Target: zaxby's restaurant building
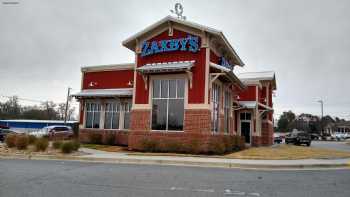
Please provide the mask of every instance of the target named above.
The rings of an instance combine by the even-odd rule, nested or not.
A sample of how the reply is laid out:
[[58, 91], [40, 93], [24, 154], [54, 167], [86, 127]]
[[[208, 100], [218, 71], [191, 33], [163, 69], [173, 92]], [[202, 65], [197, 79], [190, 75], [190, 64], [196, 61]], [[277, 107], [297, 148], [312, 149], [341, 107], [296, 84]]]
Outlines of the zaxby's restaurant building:
[[102, 134], [115, 133], [115, 143], [127, 146], [131, 149], [140, 149], [140, 140], [149, 139], [161, 141], [176, 140], [187, 143], [195, 139], [199, 140], [204, 147], [208, 140], [223, 135], [232, 135], [241, 136], [245, 143], [252, 146], [269, 145], [273, 144], [273, 112], [272, 95], [276, 87], [275, 76], [274, 72], [267, 72], [245, 73], [236, 76], [233, 71], [235, 66], [244, 66], [244, 64], [222, 32], [208, 27], [168, 16], [124, 41], [123, 45], [135, 53], [135, 63], [82, 67], [82, 91], [73, 95], [80, 101], [80, 139], [83, 141], [87, 140], [89, 133], [97, 132]]

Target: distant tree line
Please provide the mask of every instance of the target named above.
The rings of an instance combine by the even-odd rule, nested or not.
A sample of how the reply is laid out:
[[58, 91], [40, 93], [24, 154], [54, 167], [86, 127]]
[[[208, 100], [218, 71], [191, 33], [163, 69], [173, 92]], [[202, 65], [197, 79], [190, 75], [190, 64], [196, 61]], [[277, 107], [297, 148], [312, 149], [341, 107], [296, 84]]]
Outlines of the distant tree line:
[[288, 112], [283, 112], [283, 113], [278, 120], [276, 130], [278, 132], [290, 132], [295, 129], [311, 133], [320, 133], [324, 127], [328, 125], [330, 123], [335, 123], [344, 122], [345, 120], [337, 117], [333, 119], [331, 116], [327, 115], [325, 116], [321, 119], [320, 117], [310, 114], [304, 113], [297, 116], [291, 111], [286, 111]]
[[[66, 103], [55, 103], [52, 101], [48, 101], [44, 102], [39, 105], [29, 106], [23, 106], [19, 104], [18, 97], [14, 96], [9, 98], [6, 102], [0, 102], [0, 119], [24, 119], [47, 120], [64, 120], [65, 114]], [[67, 120], [74, 120], [74, 115], [75, 107], [69, 107], [67, 114]]]

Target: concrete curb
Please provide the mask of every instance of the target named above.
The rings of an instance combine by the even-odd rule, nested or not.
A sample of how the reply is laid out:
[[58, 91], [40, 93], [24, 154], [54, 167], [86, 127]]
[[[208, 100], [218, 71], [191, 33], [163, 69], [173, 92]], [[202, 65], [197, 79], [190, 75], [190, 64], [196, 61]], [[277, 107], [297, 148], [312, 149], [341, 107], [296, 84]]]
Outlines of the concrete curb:
[[196, 161], [176, 160], [148, 159], [124, 158], [97, 158], [89, 157], [67, 156], [62, 156], [40, 155], [12, 155], [0, 154], [0, 159], [18, 159], [41, 160], [57, 160], [76, 161], [87, 162], [104, 163], [127, 164], [152, 165], [162, 165], [181, 166], [204, 167], [227, 168], [255, 169], [277, 170], [290, 169], [321, 169], [319, 168], [325, 169], [346, 168], [350, 169], [350, 162], [346, 163], [328, 164], [292, 164], [284, 165], [256, 164], [235, 163], [223, 162], [210, 162]]

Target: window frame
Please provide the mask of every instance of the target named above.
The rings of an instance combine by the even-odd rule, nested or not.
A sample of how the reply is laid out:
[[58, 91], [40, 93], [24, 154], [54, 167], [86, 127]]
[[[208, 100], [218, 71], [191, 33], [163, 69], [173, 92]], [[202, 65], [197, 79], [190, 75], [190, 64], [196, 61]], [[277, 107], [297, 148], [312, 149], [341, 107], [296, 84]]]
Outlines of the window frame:
[[[150, 88], [149, 93], [150, 113], [150, 130], [153, 132], [184, 132], [185, 122], [185, 111], [188, 104], [188, 78], [183, 74], [173, 74], [169, 75], [155, 75], [150, 77]], [[184, 104], [183, 124], [182, 122], [183, 129], [181, 130], [168, 130], [169, 109], [169, 100], [176, 100], [178, 99], [182, 99]], [[166, 130], [152, 129], [153, 119], [153, 101], [154, 99], [163, 100], [167, 100], [166, 124]], [[159, 92], [159, 97], [155, 98], [153, 98], [153, 92], [154, 88], [153, 85], [155, 80], [167, 80], [168, 82], [168, 97], [166, 98], [162, 98], [161, 91], [161, 87], [160, 85]], [[171, 79], [172, 80], [184, 80], [184, 86], [183, 90], [184, 92], [182, 97], [181, 98], [177, 98], [178, 94], [177, 88], [177, 84], [179, 83], [176, 83], [176, 91], [175, 96], [176, 98], [169, 98], [170, 94], [170, 88], [169, 88]]]
[[[104, 112], [104, 110], [102, 108], [103, 106], [100, 100], [86, 100], [84, 104], [84, 128], [89, 129], [101, 129], [101, 123], [102, 115]], [[99, 126], [98, 128], [94, 128], [94, 123], [95, 113], [98, 112], [99, 112]], [[92, 110], [88, 111], [88, 104], [92, 104], [99, 105], [99, 111], [96, 111]], [[93, 114], [92, 117], [91, 122], [92, 120], [92, 125], [91, 127], [87, 127], [87, 115], [88, 113], [92, 113]], [[90, 107], [91, 109], [91, 106]]]
[[228, 89], [227, 88], [224, 92], [224, 101], [223, 105], [224, 111], [224, 133], [229, 135], [231, 127], [230, 125], [231, 121], [232, 105], [232, 94], [230, 90]]
[[[211, 101], [212, 105], [211, 110], [212, 110], [211, 115], [212, 120], [211, 125], [212, 125], [211, 128], [213, 134], [217, 134], [220, 133], [220, 118], [221, 104], [220, 106], [221, 100], [221, 90], [222, 88], [220, 84], [214, 82], [213, 84], [212, 82], [211, 93]], [[217, 87], [217, 94], [214, 94], [214, 92]], [[217, 99], [217, 103], [215, 100], [213, 99]]]

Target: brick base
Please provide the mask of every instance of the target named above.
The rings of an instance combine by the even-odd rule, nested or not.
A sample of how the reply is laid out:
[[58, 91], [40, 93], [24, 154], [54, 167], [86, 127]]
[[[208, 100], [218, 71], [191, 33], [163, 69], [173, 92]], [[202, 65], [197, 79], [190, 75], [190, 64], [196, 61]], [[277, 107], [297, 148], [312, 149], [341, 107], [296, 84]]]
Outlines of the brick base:
[[273, 125], [266, 122], [263, 122], [262, 125], [262, 136], [261, 145], [270, 146], [268, 145], [273, 145], [273, 136], [274, 130]]
[[128, 140], [129, 132], [127, 131], [113, 130], [95, 129], [80, 129], [79, 132], [79, 141], [83, 143], [88, 143], [90, 142], [89, 135], [91, 133], [97, 133], [102, 135], [102, 143], [106, 144], [109, 135], [114, 134], [115, 136], [115, 142], [114, 140], [115, 145], [120, 145], [127, 146], [128, 144]]
[[261, 146], [262, 142], [262, 137], [258, 136], [252, 136], [252, 141], [251, 145], [255, 147], [260, 146]]

